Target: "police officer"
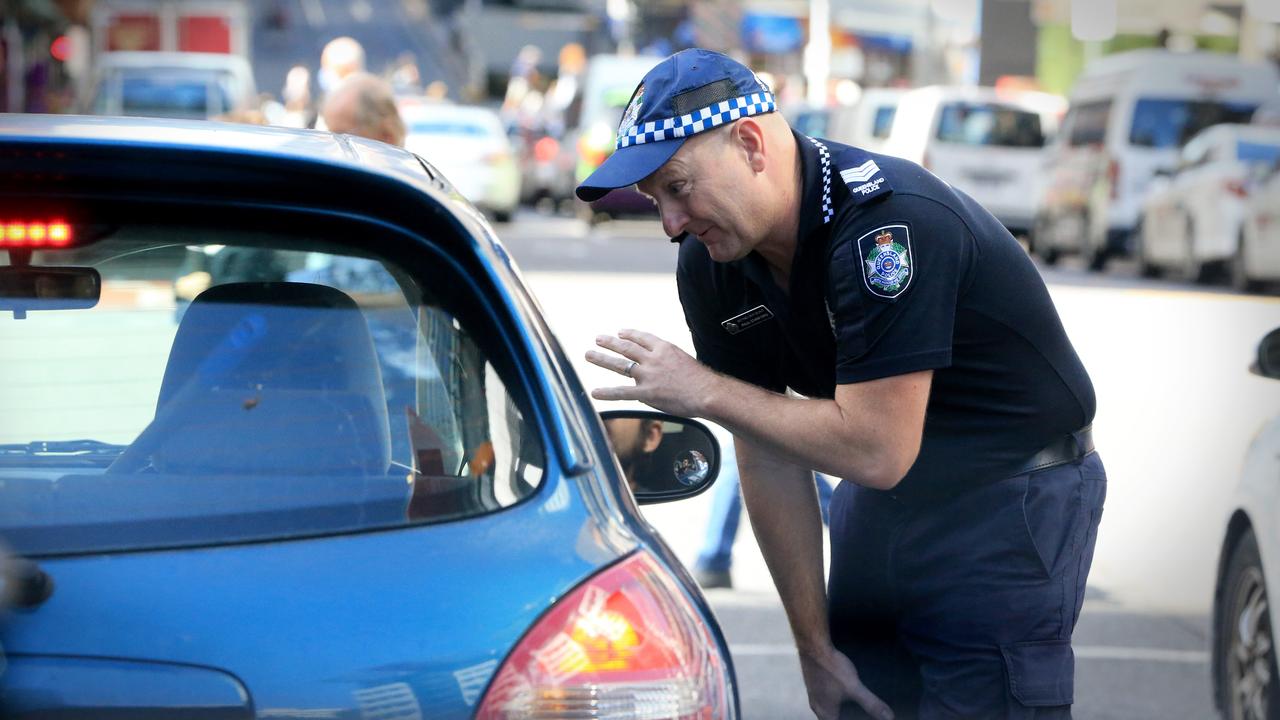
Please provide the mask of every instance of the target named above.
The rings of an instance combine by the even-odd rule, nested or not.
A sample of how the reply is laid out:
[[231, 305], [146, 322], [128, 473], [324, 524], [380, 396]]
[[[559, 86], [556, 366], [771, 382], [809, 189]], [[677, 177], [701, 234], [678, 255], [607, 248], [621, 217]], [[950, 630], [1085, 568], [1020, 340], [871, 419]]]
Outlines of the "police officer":
[[[749, 69], [722, 55], [695, 49], [675, 54], [655, 67], [636, 88], [619, 129], [616, 152], [576, 190], [584, 201], [633, 184], [657, 202], [666, 234], [681, 240], [677, 284], [698, 360], [652, 334], [629, 330], [600, 338], [587, 360], [632, 379], [635, 385], [597, 389], [592, 396], [602, 400], [635, 399], [670, 413], [709, 418], [733, 431], [744, 499], [796, 640], [811, 707], [818, 717], [990, 718], [1069, 717], [1074, 673], [1071, 636], [1081, 608], [1105, 491], [1105, 473], [1089, 437], [1095, 394], [1036, 269], [1010, 234], [972, 199], [910, 162], [794, 133], [777, 111], [770, 90]], [[832, 560], [828, 586], [823, 588], [821, 530], [812, 469], [843, 478], [830, 507]]]

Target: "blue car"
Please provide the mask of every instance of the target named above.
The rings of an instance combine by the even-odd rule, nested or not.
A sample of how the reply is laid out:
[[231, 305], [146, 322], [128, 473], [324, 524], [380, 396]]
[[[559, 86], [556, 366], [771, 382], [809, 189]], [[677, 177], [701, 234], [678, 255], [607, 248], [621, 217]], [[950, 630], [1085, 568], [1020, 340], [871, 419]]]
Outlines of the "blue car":
[[596, 412], [492, 228], [435, 169], [411, 153], [344, 135], [189, 121], [8, 115], [0, 119], [0, 634], [0, 716], [78, 718], [737, 718], [737, 689], [726, 642], [705, 600], [670, 550], [640, 516], [636, 504], [680, 499], [705, 491], [719, 469], [716, 440], [697, 422], [644, 411]]

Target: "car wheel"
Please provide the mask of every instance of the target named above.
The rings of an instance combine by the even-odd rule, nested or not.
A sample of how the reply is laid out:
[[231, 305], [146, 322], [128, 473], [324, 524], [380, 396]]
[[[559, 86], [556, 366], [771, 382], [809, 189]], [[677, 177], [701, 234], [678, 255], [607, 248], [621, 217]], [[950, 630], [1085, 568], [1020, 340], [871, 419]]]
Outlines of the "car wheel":
[[1105, 268], [1110, 258], [1110, 253], [1107, 247], [1104, 246], [1094, 249], [1089, 256], [1088, 266], [1089, 270], [1096, 272], [1102, 272]]
[[1225, 717], [1229, 720], [1271, 720], [1280, 710], [1275, 700], [1280, 694], [1280, 677], [1277, 673], [1274, 642], [1270, 623], [1269, 604], [1257, 543], [1253, 531], [1246, 531], [1233, 550], [1224, 581], [1222, 625], [1218, 633], [1219, 645], [1215, 650], [1215, 659], [1223, 684]]
[[1259, 284], [1251, 279], [1248, 275], [1246, 260], [1246, 251], [1244, 233], [1242, 229], [1238, 240], [1236, 250], [1229, 262], [1229, 274], [1232, 287], [1241, 292], [1246, 293], [1256, 292], [1259, 288]]
[[1181, 267], [1181, 275], [1186, 281], [1194, 283], [1202, 283], [1206, 281], [1208, 274], [1203, 263], [1196, 259], [1194, 251], [1195, 239], [1195, 227], [1193, 222], [1189, 217], [1186, 222], [1184, 242], [1185, 242], [1185, 255]]
[[1145, 222], [1141, 219], [1134, 230], [1134, 237], [1136, 246], [1135, 251], [1140, 276], [1146, 278], [1158, 278], [1162, 273], [1161, 268], [1157, 265], [1151, 262], [1146, 251], [1145, 226]]
[[1083, 234], [1081, 243], [1082, 253], [1086, 257], [1088, 269], [1094, 272], [1100, 272], [1104, 270], [1110, 258], [1110, 251], [1105, 231], [1104, 232], [1101, 244], [1096, 247], [1091, 247], [1091, 224], [1088, 214], [1082, 214], [1080, 224]]
[[1059, 252], [1054, 245], [1052, 234], [1052, 227], [1047, 218], [1037, 218], [1031, 237], [1030, 249], [1033, 254], [1041, 259], [1045, 265], [1055, 265], [1059, 257]]

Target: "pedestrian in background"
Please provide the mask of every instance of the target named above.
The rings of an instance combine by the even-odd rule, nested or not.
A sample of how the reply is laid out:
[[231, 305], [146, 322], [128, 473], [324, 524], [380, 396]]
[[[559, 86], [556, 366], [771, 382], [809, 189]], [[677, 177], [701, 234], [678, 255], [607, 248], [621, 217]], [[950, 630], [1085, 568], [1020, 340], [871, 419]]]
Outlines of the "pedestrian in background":
[[[721, 441], [722, 455], [720, 470], [713, 489], [703, 544], [696, 559], [693, 571], [695, 580], [705, 589], [733, 588], [733, 551], [740, 523], [742, 503], [734, 443], [731, 436], [727, 441]], [[823, 525], [829, 523], [829, 506], [833, 491], [832, 480], [820, 473], [814, 473]]]

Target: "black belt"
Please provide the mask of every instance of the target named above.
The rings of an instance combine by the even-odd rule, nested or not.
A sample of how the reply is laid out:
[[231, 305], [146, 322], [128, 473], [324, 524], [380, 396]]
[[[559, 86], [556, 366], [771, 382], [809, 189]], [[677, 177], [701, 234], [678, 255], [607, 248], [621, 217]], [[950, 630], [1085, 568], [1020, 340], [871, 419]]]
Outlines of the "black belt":
[[1020, 467], [1013, 475], [1027, 474], [1067, 463], [1077, 461], [1095, 450], [1090, 425], [1070, 434], [1062, 436], [1037, 453]]

